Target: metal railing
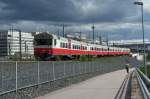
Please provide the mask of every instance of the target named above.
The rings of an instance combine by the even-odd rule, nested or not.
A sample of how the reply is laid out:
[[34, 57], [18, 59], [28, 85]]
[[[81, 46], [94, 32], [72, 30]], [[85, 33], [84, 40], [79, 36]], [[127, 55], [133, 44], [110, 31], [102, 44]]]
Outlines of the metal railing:
[[24, 62], [20, 61], [13, 62], [8, 61], [10, 62], [3, 61], [5, 62], [0, 62], [0, 95], [14, 91], [16, 91], [16, 92], [20, 89], [42, 84], [49, 82], [55, 81], [61, 79], [78, 75], [83, 74], [97, 72], [104, 73], [113, 71], [124, 68], [124, 64], [121, 65], [116, 63], [112, 64], [113, 63], [102, 63], [97, 61], [87, 62], [81, 62], [73, 61], [67, 62], [69, 61], [53, 62], [40, 61], [36, 61], [30, 62], [32, 61], [27, 62], [27, 61]]
[[128, 74], [126, 76], [123, 82], [116, 95], [114, 99], [126, 99], [126, 95], [128, 94], [128, 89], [130, 81], [130, 79], [133, 73], [133, 71]]
[[144, 99], [150, 99], [150, 93], [146, 85], [146, 84], [150, 84], [150, 79], [142, 72], [137, 68], [136, 71], [137, 69], [137, 76], [138, 82], [140, 86], [140, 88], [142, 92]]

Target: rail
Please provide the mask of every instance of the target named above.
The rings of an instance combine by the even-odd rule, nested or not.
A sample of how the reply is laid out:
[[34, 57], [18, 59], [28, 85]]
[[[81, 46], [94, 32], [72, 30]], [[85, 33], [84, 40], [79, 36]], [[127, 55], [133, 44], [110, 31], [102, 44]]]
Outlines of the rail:
[[131, 76], [133, 73], [133, 71], [127, 75], [126, 76], [121, 86], [118, 91], [118, 92], [115, 97], [115, 99], [125, 99], [127, 94], [128, 87]]
[[141, 71], [137, 68], [136, 69], [137, 73], [137, 77], [139, 85], [143, 95], [144, 99], [150, 99], [150, 93], [146, 85], [147, 84], [145, 83], [150, 84], [150, 79]]

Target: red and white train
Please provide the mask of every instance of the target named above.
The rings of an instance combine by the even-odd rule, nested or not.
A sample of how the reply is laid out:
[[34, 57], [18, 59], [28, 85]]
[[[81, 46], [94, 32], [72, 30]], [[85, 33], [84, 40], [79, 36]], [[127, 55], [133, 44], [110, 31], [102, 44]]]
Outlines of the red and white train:
[[51, 58], [55, 56], [72, 56], [89, 55], [97, 56], [112, 55], [128, 55], [130, 53], [130, 49], [124, 48], [114, 47], [110, 47], [102, 45], [87, 43], [88, 42], [78, 41], [73, 39], [67, 38], [56, 36], [56, 35], [44, 32], [45, 33], [42, 33], [35, 35], [34, 40], [34, 53], [36, 58], [39, 58], [43, 60]]

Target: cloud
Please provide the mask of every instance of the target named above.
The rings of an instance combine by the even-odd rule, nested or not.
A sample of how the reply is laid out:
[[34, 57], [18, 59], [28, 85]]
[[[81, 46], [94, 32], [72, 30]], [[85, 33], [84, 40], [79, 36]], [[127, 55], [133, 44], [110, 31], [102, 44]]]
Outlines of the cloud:
[[[0, 27], [1, 29], [5, 29], [10, 28], [10, 25], [13, 24], [15, 28], [19, 28], [23, 30], [24, 31], [50, 31], [55, 33], [59, 31], [62, 31], [62, 26], [61, 26], [64, 22], [67, 26], [65, 31], [69, 33], [72, 32], [80, 31], [80, 30], [88, 33], [91, 32], [91, 27], [94, 23], [96, 27], [96, 31], [100, 33], [108, 33], [108, 32], [113, 34], [112, 37], [120, 38], [121, 40], [121, 37], [128, 36], [125, 38], [131, 38], [137, 36], [135, 34], [130, 32], [136, 31], [140, 32], [140, 27], [139, 27], [141, 15], [140, 17], [140, 11], [139, 7], [138, 7], [133, 4], [134, 0], [0, 0]], [[145, 27], [147, 35], [148, 35], [149, 28], [150, 14], [150, 4], [148, 0], [144, 0], [144, 11]]]
[[[132, 1], [130, 0], [0, 0], [1, 4], [6, 5], [1, 8], [3, 11], [0, 12], [4, 13], [4, 14], [0, 16], [0, 19], [13, 20], [25, 20], [44, 21], [48, 21], [61, 22], [59, 21], [68, 22], [86, 22], [84, 23], [91, 22], [104, 22], [115, 21], [119, 21], [133, 13]], [[12, 14], [7, 14], [8, 12]], [[131, 7], [130, 8], [130, 9], [127, 8]]]
[[150, 1], [148, 0], [143, 0], [144, 5], [144, 9], [145, 11], [150, 13]]

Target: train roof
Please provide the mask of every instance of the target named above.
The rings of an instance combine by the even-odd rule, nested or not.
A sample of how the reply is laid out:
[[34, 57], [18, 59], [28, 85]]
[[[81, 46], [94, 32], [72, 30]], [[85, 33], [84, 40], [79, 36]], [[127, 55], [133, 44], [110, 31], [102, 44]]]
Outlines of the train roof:
[[[35, 36], [34, 40], [35, 39], [58, 39], [64, 41], [66, 41], [67, 43], [68, 39], [68, 38], [63, 37], [59, 36], [56, 35], [51, 33], [44, 32], [36, 35]], [[70, 38], [72, 43], [77, 44], [84, 44], [82, 45], [87, 44], [90, 46], [100, 47], [105, 48], [107, 48], [109, 47], [107, 46], [96, 44], [94, 44], [87, 42], [75, 40], [71, 38]], [[112, 49], [110, 48], [122, 49], [122, 48], [120, 47], [112, 47], [110, 46], [109, 48]], [[130, 50], [128, 48], [124, 48], [123, 49], [128, 50]]]

